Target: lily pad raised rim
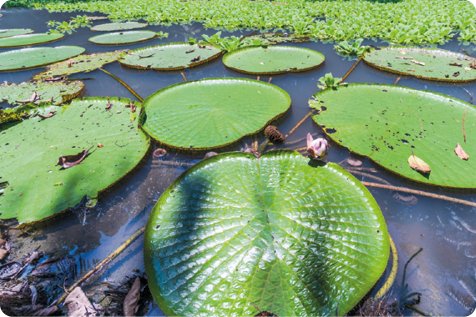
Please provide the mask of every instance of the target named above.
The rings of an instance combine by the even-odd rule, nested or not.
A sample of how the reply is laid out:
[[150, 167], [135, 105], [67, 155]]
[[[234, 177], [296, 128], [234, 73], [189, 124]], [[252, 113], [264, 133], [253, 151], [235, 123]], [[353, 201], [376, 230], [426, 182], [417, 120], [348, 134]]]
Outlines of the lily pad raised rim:
[[[70, 45], [72, 46], [66, 45], [62, 46], [53, 47], [51, 48], [71, 47], [76, 47], [84, 49], [81, 53], [59, 60], [53, 62], [49, 62], [41, 64], [28, 67], [13, 68], [6, 70], [0, 70], [0, 74], [2, 72], [7, 72], [32, 69], [37, 68], [39, 68], [48, 65], [67, 60], [73, 57], [79, 56], [79, 55], [83, 54], [86, 50], [85, 48], [78, 46]], [[32, 50], [41, 48], [43, 47], [27, 48], [29, 47], [25, 48], [24, 48], [11, 51], [8, 51], [0, 53], [0, 54], [9, 52], [10, 53], [18, 52], [18, 51], [31, 49]]]
[[[409, 72], [403, 72], [395, 70], [391, 68], [387, 68], [379, 66], [373, 63], [366, 60], [365, 56], [371, 52], [367, 52], [362, 56], [362, 60], [367, 64], [375, 68], [383, 71], [412, 77], [417, 78], [433, 81], [445, 82], [454, 83], [459, 83], [475, 81], [476, 79], [467, 79], [463, 80], [459, 79], [446, 79], [424, 76], [413, 74]], [[379, 47], [378, 50], [373, 50], [376, 51], [381, 50], [400, 49], [400, 50], [404, 49], [409, 51], [416, 50], [425, 50], [443, 53], [443, 52], [448, 55], [453, 55], [456, 57], [468, 58], [476, 63], [476, 58], [474, 57], [451, 51], [437, 48], [422, 48], [415, 46], [389, 46], [387, 47]]]
[[10, 40], [15, 38], [28, 37], [39, 35], [51, 35], [49, 34], [59, 35], [60, 37], [53, 39], [45, 41], [37, 42], [28, 44], [12, 45], [8, 45], [6, 46], [0, 45], [0, 48], [6, 48], [23, 47], [27, 47], [35, 45], [39, 45], [53, 42], [58, 41], [62, 39], [64, 39], [65, 35], [64, 34], [50, 33], [32, 33], [30, 34], [26, 34], [18, 35], [2, 38], [0, 38], [0, 40], [4, 39], [8, 39]]
[[[12, 35], [4, 37], [1, 36], [2, 33], [5, 33], [9, 31], [10, 30], [24, 30], [28, 32], [21, 34], [17, 34], [20, 35], [30, 34], [34, 33], [34, 30], [27, 28], [18, 28], [16, 29], [0, 29], [0, 38], [8, 38], [14, 36], [18, 36], [16, 35]], [[3, 32], [4, 31], [6, 32]]]
[[[457, 187], [441, 185], [434, 184], [410, 178], [396, 172], [379, 163], [369, 156], [363, 155], [350, 149], [337, 139], [333, 137], [333, 133], [328, 133], [326, 129], [333, 129], [335, 128], [325, 126], [318, 122], [317, 117], [322, 113], [329, 110], [329, 107], [326, 107], [326, 109], [319, 112], [319, 113], [312, 115], [314, 122], [322, 128], [326, 135], [328, 137], [334, 142], [340, 146], [346, 148], [351, 153], [358, 156], [367, 158], [374, 163], [391, 174], [402, 179], [404, 179], [413, 183], [422, 184], [429, 187], [433, 188], [440, 187], [450, 189], [469, 190], [473, 191], [476, 188], [470, 187]], [[346, 86], [339, 87], [338, 89], [344, 89], [348, 86], [376, 86], [384, 88], [396, 88], [428, 93], [458, 101], [468, 106], [472, 107], [476, 109], [476, 106], [467, 102], [466, 101], [443, 94], [428, 90], [422, 90], [411, 88], [404, 86], [395, 85], [387, 84], [365, 83], [353, 83]], [[327, 92], [330, 89], [325, 89], [314, 94], [313, 97]], [[309, 101], [314, 101], [310, 99]], [[312, 107], [311, 107], [313, 109], [317, 109]]]
[[[153, 31], [145, 30], [141, 31], [133, 31], [119, 32], [107, 33], [95, 36], [88, 39], [88, 41], [97, 45], [110, 46], [124, 45], [138, 43], [148, 41], [157, 38], [157, 33]], [[93, 39], [100, 37], [103, 37], [109, 35], [115, 35], [121, 33], [136, 33], [134, 32], [149, 33], [151, 33], [155, 34], [151, 37], [146, 38], [135, 41], [127, 42], [106, 43], [102, 43], [96, 42]]]
[[[148, 96], [143, 102], [141, 111], [138, 122], [139, 127], [153, 140], [159, 145], [173, 149], [188, 152], [202, 152], [217, 149], [223, 149], [230, 145], [238, 143], [246, 137], [256, 134], [262, 131], [273, 122], [284, 116], [291, 109], [292, 101], [290, 96], [284, 89], [272, 84], [257, 80], [245, 78], [223, 77], [216, 77], [212, 78], [209, 78], [192, 81], [177, 83], [163, 88]], [[271, 119], [258, 130], [247, 134], [231, 142], [217, 146], [204, 148], [185, 148], [173, 146], [162, 142], [156, 139], [151, 135], [147, 131], [143, 126], [144, 118], [147, 114], [146, 105], [147, 101], [153, 97], [170, 89], [183, 85], [188, 85], [192, 83], [210, 81], [214, 80], [231, 80], [235, 81], [237, 80], [250, 82], [254, 82], [270, 86], [285, 95], [289, 102], [288, 108], [283, 112]]]
[[314, 50], [308, 48], [291, 46], [280, 46], [270, 45], [265, 49], [274, 49], [279, 50], [285, 48], [292, 48], [307, 51], [321, 55], [323, 59], [322, 62], [314, 66], [309, 67], [305, 68], [293, 69], [289, 69], [280, 71], [266, 72], [251, 72], [229, 66], [226, 63], [226, 59], [232, 55], [239, 53], [243, 51], [250, 50], [258, 48], [263, 48], [263, 45], [257, 45], [255, 46], [248, 46], [226, 53], [223, 57], [223, 64], [228, 68], [241, 73], [253, 75], [273, 75], [289, 73], [294, 73], [303, 72], [311, 70], [318, 68], [325, 62], [325, 58], [324, 54]]
[[126, 63], [122, 61], [127, 54], [131, 54], [142, 50], [159, 47], [164, 46], [169, 46], [179, 44], [184, 45], [182, 44], [194, 45], [187, 42], [174, 42], [170, 43], [167, 43], [134, 49], [122, 54], [117, 58], [120, 64], [131, 68], [140, 69], [154, 70], [165, 71], [172, 71], [186, 69], [201, 65], [209, 62], [217, 58], [223, 54], [223, 50], [207, 59], [201, 60], [200, 61], [191, 63], [186, 66], [170, 67], [165, 68], [153, 67], [147, 67], [139, 65], [134, 64], [134, 65]]
[[[143, 28], [147, 27], [150, 25], [147, 23], [143, 23], [135, 21], [128, 21], [124, 22], [117, 22], [105, 23], [94, 26], [90, 28], [91, 31], [100, 32], [109, 32], [123, 30], [127, 30]], [[142, 26], [139, 26], [131, 28], [122, 29], [104, 30], [100, 30], [94, 29], [100, 26], [117, 24], [126, 23], [131, 23], [131, 22], [140, 24]]]

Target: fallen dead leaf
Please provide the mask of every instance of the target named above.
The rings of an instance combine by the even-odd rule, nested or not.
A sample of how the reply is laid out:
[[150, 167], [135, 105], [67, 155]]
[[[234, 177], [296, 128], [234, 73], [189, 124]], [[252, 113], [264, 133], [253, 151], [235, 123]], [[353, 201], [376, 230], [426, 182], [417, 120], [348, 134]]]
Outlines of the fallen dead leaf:
[[108, 97], [107, 102], [107, 108], [106, 106], [105, 110], [110, 110], [112, 108], [112, 104], [110, 102]]
[[87, 149], [75, 155], [61, 156], [58, 160], [57, 164], [55, 166], [61, 165], [64, 169], [72, 167], [80, 163], [86, 156], [90, 149]]
[[409, 157], [408, 162], [412, 169], [419, 171], [423, 173], [430, 173], [431, 171], [431, 169], [429, 165], [419, 158], [413, 154]]
[[2, 249], [0, 249], [0, 261], [2, 260], [8, 255], [9, 251]]
[[124, 300], [123, 306], [124, 308], [124, 316], [134, 316], [137, 311], [138, 307], [137, 305], [140, 298], [140, 281], [139, 277], [137, 277], [134, 282], [130, 290], [126, 296]]
[[468, 156], [458, 142], [456, 149], [455, 147], [455, 150], [454, 150], [458, 157], [464, 160], [468, 160], [469, 158], [469, 154]]
[[353, 166], [358, 167], [362, 165], [362, 161], [352, 158], [349, 158], [346, 160], [349, 165]]
[[153, 156], [156, 158], [160, 158], [165, 156], [167, 153], [167, 151], [165, 149], [159, 148], [153, 152]]
[[39, 114], [37, 115], [43, 119], [49, 118], [55, 115], [56, 111], [52, 111], [44, 116]]
[[419, 62], [415, 60], [412, 60], [410, 61], [418, 65], [425, 66], [425, 63], [423, 62]]
[[462, 67], [462, 63], [453, 62], [449, 64], [451, 66], [455, 66]]
[[66, 297], [65, 304], [68, 308], [68, 316], [71, 317], [95, 316], [97, 312], [92, 305], [80, 287], [77, 287]]
[[198, 56], [192, 59], [191, 62], [198, 62], [200, 59], [200, 55], [198, 55]]
[[104, 146], [100, 143], [98, 143], [97, 147], [102, 148]]
[[217, 155], [219, 153], [213, 152], [208, 152], [204, 157], [204, 159], [209, 158], [209, 157]]

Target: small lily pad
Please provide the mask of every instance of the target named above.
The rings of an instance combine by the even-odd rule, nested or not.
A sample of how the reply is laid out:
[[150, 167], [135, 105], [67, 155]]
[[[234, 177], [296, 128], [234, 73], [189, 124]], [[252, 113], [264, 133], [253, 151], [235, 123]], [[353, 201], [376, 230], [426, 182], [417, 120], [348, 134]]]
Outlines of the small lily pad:
[[269, 123], [282, 115], [289, 109], [291, 102], [289, 95], [282, 89], [274, 85], [255, 80], [232, 78], [214, 78], [176, 84], [158, 91], [147, 98], [144, 102], [144, 110], [141, 117], [141, 124], [146, 132], [157, 141], [173, 148], [188, 150], [204, 150], [221, 147], [235, 142], [247, 135], [259, 132]]
[[93, 31], [116, 31], [133, 29], [140, 28], [144, 28], [148, 26], [148, 24], [146, 23], [132, 22], [125, 22], [121, 23], [112, 23], [102, 24], [95, 26], [90, 29]]
[[23, 29], [1, 29], [0, 32], [0, 38], [5, 38], [18, 35], [29, 34], [35, 32], [31, 29], [27, 29], [21, 28]]
[[0, 39], [0, 47], [3, 48], [25, 46], [42, 44], [55, 41], [62, 39], [66, 35], [59, 33], [37, 33], [33, 34], [29, 34], [13, 36]]
[[58, 47], [49, 47], [27, 48], [0, 53], [0, 71], [13, 71], [26, 69], [45, 65], [60, 61], [82, 54], [85, 50], [84, 48], [76, 46], [60, 46]]
[[429, 48], [405, 47], [391, 47], [393, 46], [371, 51], [366, 53], [363, 58], [366, 63], [374, 67], [390, 72], [412, 76], [429, 80], [456, 82], [463, 82], [476, 80], [476, 58], [446, 50]]
[[196, 44], [192, 45], [187, 42], [182, 42], [178, 43], [170, 43], [131, 50], [127, 53], [122, 54], [118, 59], [121, 64], [129, 67], [141, 69], [168, 70], [177, 70], [197, 66], [213, 60], [221, 55], [221, 50], [213, 46], [204, 46]]
[[325, 59], [324, 55], [316, 51], [310, 49], [297, 47], [285, 46], [271, 46], [265, 47], [257, 46], [245, 47], [225, 54], [223, 58], [223, 63], [228, 67], [236, 71], [248, 74], [279, 74], [289, 72], [298, 72], [313, 69], [318, 67], [323, 63]]
[[399, 86], [370, 84], [351, 84], [335, 89], [328, 89], [314, 95], [315, 100], [309, 102], [310, 106], [322, 111], [313, 117], [316, 123], [322, 126], [330, 138], [339, 144], [348, 148], [353, 152], [367, 157], [389, 170], [408, 179], [430, 185], [457, 188], [476, 188], [476, 179], [471, 171], [476, 170], [476, 160], [462, 160], [454, 151], [458, 144], [464, 145], [464, 150], [469, 156], [476, 155], [476, 109], [473, 105], [449, 96], [426, 91], [420, 91]]
[[30, 102], [39, 103], [45, 103], [51, 105], [58, 105], [74, 98], [80, 94], [84, 87], [83, 83], [79, 81], [70, 81], [64, 82], [26, 82], [19, 84], [4, 84], [0, 85], [0, 99], [12, 105], [21, 105], [27, 103], [26, 101], [35, 93], [37, 94], [37, 98]]
[[46, 70], [38, 74], [33, 77], [34, 80], [43, 80], [59, 76], [68, 76], [72, 74], [83, 72], [89, 72], [99, 68], [106, 64], [111, 63], [117, 61], [117, 57], [128, 50], [119, 50], [111, 52], [96, 53], [89, 55], [82, 55], [72, 58], [67, 61], [60, 62], [47, 66]]
[[[82, 201], [83, 197], [94, 198], [101, 192], [114, 184], [136, 167], [148, 150], [150, 145], [148, 137], [138, 128], [137, 121], [130, 122], [130, 108], [125, 107], [132, 102], [124, 98], [95, 98], [74, 99], [70, 105], [58, 107], [55, 115], [45, 119], [36, 116], [2, 130], [2, 143], [0, 149], [0, 175], [2, 181], [9, 184], [0, 198], [0, 219], [17, 218], [20, 224], [38, 221], [52, 216], [75, 206]], [[67, 169], [57, 165], [60, 158], [75, 155], [85, 150], [89, 150], [82, 162]]]
[[135, 31], [121, 32], [109, 33], [96, 36], [90, 38], [89, 41], [96, 44], [105, 45], [113, 45], [128, 44], [142, 42], [150, 40], [157, 36], [157, 32], [150, 31], [144, 30], [146, 31]]

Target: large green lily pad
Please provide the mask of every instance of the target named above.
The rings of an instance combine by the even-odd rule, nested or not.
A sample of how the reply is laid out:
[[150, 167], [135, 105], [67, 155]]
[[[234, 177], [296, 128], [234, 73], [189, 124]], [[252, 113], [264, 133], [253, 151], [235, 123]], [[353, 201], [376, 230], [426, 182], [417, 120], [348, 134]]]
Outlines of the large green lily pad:
[[4, 84], [0, 85], [0, 99], [12, 105], [19, 105], [27, 103], [18, 101], [26, 101], [36, 92], [40, 98], [34, 102], [41, 103], [45, 102], [45, 103], [53, 105], [58, 105], [74, 98], [80, 94], [84, 87], [83, 83], [79, 81], [69, 81], [65, 82], [25, 82], [18, 84]]
[[[336, 90], [328, 89], [314, 95], [315, 101], [310, 101], [310, 106], [320, 110], [322, 106], [327, 108], [313, 119], [320, 125], [325, 126], [325, 130], [334, 141], [348, 148], [353, 152], [368, 157], [385, 168], [404, 177], [418, 182], [446, 187], [465, 188], [476, 188], [476, 179], [471, 172], [476, 169], [476, 110], [474, 106], [450, 96], [396, 86], [367, 84], [351, 84], [346, 87], [340, 87]], [[407, 161], [414, 151], [414, 155], [431, 166], [431, 174], [424, 174], [412, 169]], [[467, 161], [459, 158], [454, 151], [459, 143], [470, 157]], [[465, 123], [466, 143], [463, 134], [463, 119]]]
[[237, 71], [249, 74], [277, 74], [289, 72], [297, 72], [304, 71], [316, 68], [322, 64], [325, 59], [324, 55], [316, 51], [305, 48], [286, 46], [269, 46], [267, 47], [255, 46], [253, 47], [246, 47], [227, 53], [223, 58], [223, 63], [228, 67]]
[[[121, 55], [119, 59], [120, 63], [129, 67], [141, 69], [170, 70], [176, 70], [193, 67], [210, 61], [221, 55], [221, 50], [213, 46], [201, 46], [204, 48], [200, 48], [198, 44], [193, 45], [186, 42], [182, 42], [178, 43], [170, 43], [131, 50], [127, 53]], [[199, 54], [200, 56], [199, 60], [195, 60], [198, 56]]]
[[144, 28], [148, 26], [148, 24], [146, 23], [132, 22], [124, 22], [120, 23], [112, 23], [102, 24], [95, 26], [90, 29], [93, 31], [116, 31], [133, 29], [140, 28]]
[[395, 73], [413, 76], [430, 80], [441, 81], [463, 82], [476, 80], [476, 58], [446, 50], [427, 48], [403, 47], [386, 47], [379, 50], [374, 50], [365, 54], [363, 59], [368, 64], [383, 70]]
[[1, 29], [0, 32], [0, 38], [4, 38], [18, 35], [29, 34], [35, 32], [31, 29], [27, 29], [21, 28], [23, 29]]
[[[111, 109], [107, 110], [107, 98], [85, 98], [81, 100], [75, 98], [69, 106], [58, 107], [56, 114], [48, 119], [33, 117], [7, 129], [2, 130], [2, 142], [0, 146], [0, 176], [2, 182], [8, 182], [8, 186], [0, 197], [0, 219], [17, 218], [20, 223], [29, 223], [45, 219], [74, 206], [81, 202], [84, 196], [88, 198], [97, 197], [98, 193], [110, 187], [132, 170], [141, 160], [149, 148], [149, 139], [138, 127], [137, 122], [131, 115], [131, 108], [124, 107], [132, 101], [125, 99], [110, 98]], [[90, 148], [89, 153], [81, 163], [66, 169], [56, 165], [60, 156], [75, 155]], [[98, 147], [99, 142], [104, 147]]]
[[115, 45], [135, 43], [147, 41], [156, 37], [157, 33], [152, 31], [148, 31], [135, 31], [121, 32], [109, 33], [96, 36], [90, 38], [89, 41], [96, 44], [105, 45]]
[[31, 34], [19, 35], [10, 37], [2, 38], [0, 40], [0, 48], [16, 47], [42, 44], [55, 41], [62, 39], [66, 35], [59, 33], [37, 33], [35, 34]]
[[38, 74], [33, 77], [34, 80], [43, 80], [59, 76], [68, 76], [72, 74], [83, 72], [89, 72], [103, 66], [103, 65], [117, 61], [117, 57], [121, 54], [128, 51], [126, 50], [119, 50], [117, 51], [100, 53], [96, 53], [89, 55], [82, 55], [72, 58], [68, 61], [64, 61], [47, 66], [46, 70]]
[[181, 175], [162, 195], [153, 210], [147, 223], [144, 241], [144, 259], [150, 290], [162, 311], [169, 316], [254, 316], [261, 310], [281, 316], [335, 316], [337, 308], [340, 316], [347, 313], [375, 284], [385, 269], [389, 254], [388, 235], [384, 218], [377, 204], [367, 189], [350, 174], [335, 164], [320, 165], [315, 161], [305, 158], [295, 151], [269, 151], [258, 159], [252, 154], [236, 152], [217, 155], [200, 162]]
[[22, 70], [45, 65], [64, 60], [78, 55], [84, 52], [84, 48], [76, 46], [60, 46], [58, 47], [49, 47], [27, 48], [0, 53], [0, 71], [7, 71]]
[[266, 125], [282, 115], [289, 109], [291, 102], [289, 95], [279, 87], [259, 81], [246, 79], [230, 78], [213, 78], [191, 82], [179, 83], [160, 90], [148, 97], [144, 102], [144, 111], [141, 118], [141, 124], [146, 132], [157, 141], [173, 148], [188, 150], [204, 150], [221, 147], [235, 142], [250, 134], [256, 133], [265, 128]]

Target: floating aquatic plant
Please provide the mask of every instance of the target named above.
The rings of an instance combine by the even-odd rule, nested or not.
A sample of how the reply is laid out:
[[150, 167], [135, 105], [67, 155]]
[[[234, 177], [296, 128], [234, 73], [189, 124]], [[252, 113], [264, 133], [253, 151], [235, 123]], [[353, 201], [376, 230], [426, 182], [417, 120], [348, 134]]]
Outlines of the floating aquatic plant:
[[147, 224], [144, 240], [144, 259], [150, 290], [155, 300], [165, 314], [171, 316], [223, 315], [254, 316], [263, 311], [279, 316], [297, 316], [301, 315], [324, 316], [344, 315], [361, 300], [377, 281], [385, 269], [389, 255], [389, 240], [384, 218], [377, 204], [368, 190], [350, 174], [336, 164], [325, 164], [310, 160], [293, 151], [270, 151], [257, 158], [251, 153], [236, 152], [214, 155], [198, 163], [182, 174], [162, 195], [152, 211]]
[[352, 43], [346, 42], [348, 41], [343, 41], [334, 46], [337, 52], [343, 55], [347, 55], [360, 57], [361, 56], [366, 52], [370, 50], [372, 48], [369, 46], [361, 46], [363, 39], [357, 39]]
[[48, 26], [53, 28], [55, 29], [50, 29], [51, 34], [52, 33], [66, 33], [71, 34], [77, 29], [81, 27], [90, 27], [92, 22], [88, 18], [87, 16], [81, 16], [77, 15], [79, 16], [73, 18], [69, 21], [58, 22], [56, 21], [51, 21], [47, 22]]
[[[332, 75], [332, 73], [326, 73], [324, 77], [319, 78], [318, 88], [322, 89], [323, 90], [330, 88], [333, 89], [337, 89], [338, 86], [342, 85], [346, 85], [346, 83], [342, 83], [342, 78], [334, 78]], [[319, 84], [320, 82], [320, 86]]]

